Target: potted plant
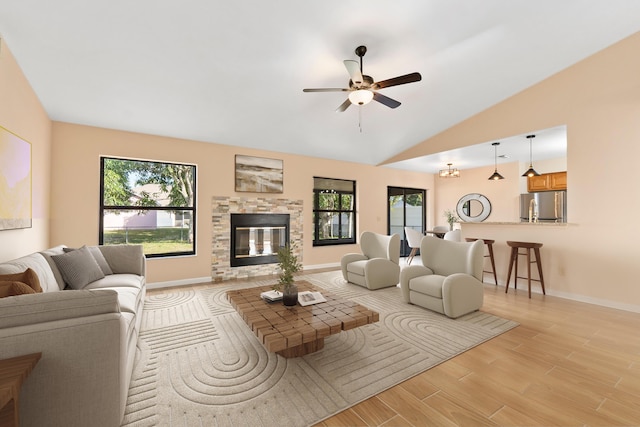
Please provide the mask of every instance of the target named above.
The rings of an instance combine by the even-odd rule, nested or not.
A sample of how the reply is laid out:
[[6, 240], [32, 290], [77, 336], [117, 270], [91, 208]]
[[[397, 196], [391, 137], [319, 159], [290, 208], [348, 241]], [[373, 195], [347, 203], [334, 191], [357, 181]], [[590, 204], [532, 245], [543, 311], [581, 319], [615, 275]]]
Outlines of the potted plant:
[[459, 218], [450, 210], [445, 210], [444, 213], [445, 218], [449, 225], [450, 230], [453, 230], [453, 225], [455, 222], [459, 222]]
[[283, 292], [283, 304], [286, 306], [293, 306], [297, 304], [298, 300], [298, 289], [294, 282], [294, 273], [299, 272], [302, 268], [297, 256], [294, 253], [295, 245], [287, 245], [280, 248], [277, 253], [278, 265], [280, 271], [278, 284], [274, 285], [274, 290]]

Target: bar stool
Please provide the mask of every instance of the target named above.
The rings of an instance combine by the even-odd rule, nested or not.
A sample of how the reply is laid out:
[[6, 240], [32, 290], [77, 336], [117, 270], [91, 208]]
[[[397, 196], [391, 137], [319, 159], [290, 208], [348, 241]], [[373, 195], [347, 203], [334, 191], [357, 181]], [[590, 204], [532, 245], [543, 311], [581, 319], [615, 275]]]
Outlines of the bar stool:
[[[509, 282], [511, 275], [512, 267], [515, 271], [514, 276], [514, 289], [517, 289], [517, 278], [527, 278], [528, 288], [528, 294], [531, 299], [531, 281], [537, 281], [541, 283], [543, 294], [546, 295], [540, 257], [540, 248], [544, 245], [541, 243], [507, 241], [507, 245], [511, 247], [510, 261], [505, 289], [505, 293], [508, 293]], [[526, 255], [527, 259], [527, 277], [518, 276], [518, 255]], [[531, 274], [531, 263], [536, 263], [539, 275], [539, 279], [532, 279]], [[531, 262], [531, 252], [532, 248], [535, 254], [535, 260]], [[525, 249], [525, 252], [520, 252], [521, 248]]]
[[492, 245], [496, 242], [492, 239], [490, 239], [464, 238], [468, 242], [472, 242], [478, 240], [482, 240], [485, 245], [487, 246], [488, 250], [488, 254], [483, 256], [486, 258], [489, 257], [491, 263], [492, 271], [483, 270], [483, 273], [492, 273], [494, 276], [494, 280], [497, 287], [498, 284], [496, 270], [493, 251]]

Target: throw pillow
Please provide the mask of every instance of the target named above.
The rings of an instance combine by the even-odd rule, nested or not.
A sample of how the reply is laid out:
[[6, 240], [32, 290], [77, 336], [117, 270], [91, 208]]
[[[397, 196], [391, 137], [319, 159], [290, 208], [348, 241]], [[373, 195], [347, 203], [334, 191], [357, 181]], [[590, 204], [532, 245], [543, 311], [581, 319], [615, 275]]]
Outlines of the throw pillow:
[[[89, 246], [91, 247], [87, 247], [98, 264], [103, 272], [105, 276], [113, 274], [113, 273], [109, 265], [104, 256], [98, 247], [94, 246]], [[66, 247], [62, 249], [65, 253], [77, 250], [77, 248], [70, 248]]]
[[26, 284], [22, 282], [16, 281], [0, 281], [0, 298], [13, 296], [27, 294], [32, 294], [37, 292], [33, 288]]
[[35, 271], [31, 268], [27, 268], [24, 272], [19, 273], [7, 274], [0, 275], [0, 282], [20, 282], [27, 285], [33, 289], [34, 291], [39, 293], [43, 292], [39, 279]]
[[79, 249], [62, 254], [51, 256], [60, 271], [65, 282], [72, 288], [78, 290], [84, 288], [87, 284], [105, 277], [105, 275], [95, 259], [87, 247], [84, 246]]

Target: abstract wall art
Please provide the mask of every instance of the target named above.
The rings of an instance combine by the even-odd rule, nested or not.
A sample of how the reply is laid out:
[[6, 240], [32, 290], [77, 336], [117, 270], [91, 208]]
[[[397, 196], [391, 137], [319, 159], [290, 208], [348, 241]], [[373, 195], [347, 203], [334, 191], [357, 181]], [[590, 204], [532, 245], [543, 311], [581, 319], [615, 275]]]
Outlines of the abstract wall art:
[[0, 126], [0, 230], [27, 228], [32, 227], [32, 187], [31, 144], [4, 128]]

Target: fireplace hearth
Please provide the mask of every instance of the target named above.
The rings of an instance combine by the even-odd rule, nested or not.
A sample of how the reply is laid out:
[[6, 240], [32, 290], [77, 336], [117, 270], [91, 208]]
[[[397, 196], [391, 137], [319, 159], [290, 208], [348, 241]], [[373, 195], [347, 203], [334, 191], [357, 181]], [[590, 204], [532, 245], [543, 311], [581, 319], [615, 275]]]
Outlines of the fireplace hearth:
[[239, 267], [243, 266], [278, 263], [277, 256], [279, 248], [289, 245], [289, 230], [290, 218], [289, 214], [255, 213], [238, 213], [231, 214], [230, 247], [230, 267]]

